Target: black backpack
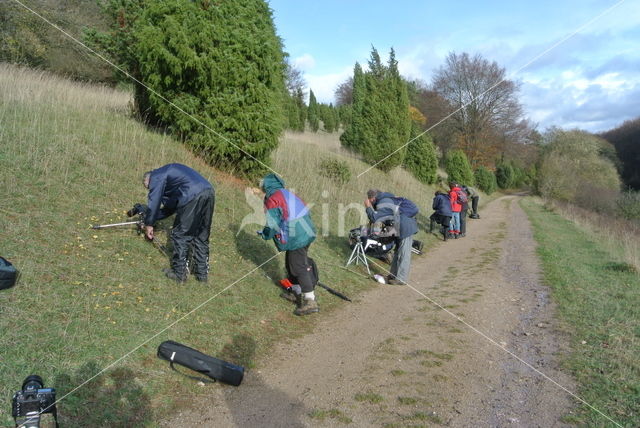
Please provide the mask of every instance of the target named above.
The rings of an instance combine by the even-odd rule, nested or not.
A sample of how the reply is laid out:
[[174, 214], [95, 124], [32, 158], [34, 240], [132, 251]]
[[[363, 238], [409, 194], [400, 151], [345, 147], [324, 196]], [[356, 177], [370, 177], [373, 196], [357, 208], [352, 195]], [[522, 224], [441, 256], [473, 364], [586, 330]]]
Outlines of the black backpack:
[[15, 267], [7, 260], [0, 256], [0, 290], [10, 288], [16, 284], [19, 274]]

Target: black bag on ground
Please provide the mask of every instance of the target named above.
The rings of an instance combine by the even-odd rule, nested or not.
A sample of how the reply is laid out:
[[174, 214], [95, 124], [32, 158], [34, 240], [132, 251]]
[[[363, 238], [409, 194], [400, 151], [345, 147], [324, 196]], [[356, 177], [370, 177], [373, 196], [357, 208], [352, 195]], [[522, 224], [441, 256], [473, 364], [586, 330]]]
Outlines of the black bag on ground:
[[[157, 353], [159, 358], [169, 361], [172, 369], [177, 371], [172, 364], [176, 363], [205, 375], [213, 379], [230, 385], [237, 386], [241, 383], [244, 373], [244, 368], [202, 353], [192, 348], [173, 341], [165, 341], [159, 345]], [[195, 377], [189, 376], [194, 379], [205, 381], [207, 380]]]
[[10, 288], [14, 286], [17, 280], [18, 276], [18, 272], [14, 266], [8, 261], [2, 257], [0, 257], [0, 290]]

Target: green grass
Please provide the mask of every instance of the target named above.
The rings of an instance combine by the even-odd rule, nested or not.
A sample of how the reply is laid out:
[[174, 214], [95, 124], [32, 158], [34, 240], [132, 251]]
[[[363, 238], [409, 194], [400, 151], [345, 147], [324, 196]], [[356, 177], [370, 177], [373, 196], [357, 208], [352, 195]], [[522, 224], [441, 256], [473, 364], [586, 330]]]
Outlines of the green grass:
[[376, 393], [369, 391], [370, 392], [363, 393], [359, 393], [354, 396], [355, 400], [359, 402], [365, 402], [371, 404], [376, 404], [380, 403], [384, 401], [384, 397]]
[[[525, 199], [522, 204], [533, 224], [545, 281], [552, 288], [552, 298], [557, 303], [560, 316], [570, 338], [571, 354], [565, 357], [564, 366], [569, 369], [579, 385], [578, 396], [623, 427], [640, 427], [640, 359], [637, 354], [640, 347], [640, 279], [633, 269], [621, 268], [623, 255], [607, 251], [595, 237], [531, 199]], [[576, 415], [571, 416], [568, 420], [582, 426], [611, 426], [611, 422], [586, 405], [582, 405]]]
[[330, 418], [338, 421], [344, 424], [350, 424], [353, 420], [338, 409], [323, 410], [319, 409], [316, 409], [309, 413], [309, 417], [323, 422], [326, 418]]

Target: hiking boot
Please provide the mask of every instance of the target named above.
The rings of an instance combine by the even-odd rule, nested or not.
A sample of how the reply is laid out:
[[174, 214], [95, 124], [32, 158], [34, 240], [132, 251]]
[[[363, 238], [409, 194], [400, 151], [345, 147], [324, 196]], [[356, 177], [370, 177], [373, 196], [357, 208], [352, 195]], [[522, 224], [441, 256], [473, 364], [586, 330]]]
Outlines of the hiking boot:
[[186, 278], [178, 275], [172, 269], [168, 268], [162, 270], [164, 271], [166, 277], [177, 282], [178, 283], [184, 283], [186, 280]]
[[395, 279], [390, 279], [387, 283], [391, 285], [406, 285], [403, 281], [399, 280], [394, 278]]
[[208, 276], [206, 275], [196, 275], [195, 277], [196, 281], [204, 283], [208, 283]]
[[297, 299], [296, 294], [290, 291], [283, 291], [280, 295], [280, 297], [288, 301], [293, 303], [297, 303]]
[[316, 300], [304, 299], [303, 297], [301, 304], [294, 310], [294, 314], [301, 316], [308, 315], [319, 312], [319, 307]]

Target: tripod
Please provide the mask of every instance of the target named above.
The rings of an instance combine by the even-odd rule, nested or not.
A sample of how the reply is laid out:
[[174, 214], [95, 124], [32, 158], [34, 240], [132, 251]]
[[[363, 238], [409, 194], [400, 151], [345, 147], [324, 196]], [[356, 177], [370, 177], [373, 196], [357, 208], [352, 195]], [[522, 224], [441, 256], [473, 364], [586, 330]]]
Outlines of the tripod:
[[[366, 248], [363, 242], [363, 238], [358, 238], [349, 258], [345, 266], [348, 267], [353, 262], [356, 266], [360, 262], [365, 266], [369, 275], [371, 274], [367, 258], [365, 252]], [[364, 240], [368, 240], [365, 237]]]

